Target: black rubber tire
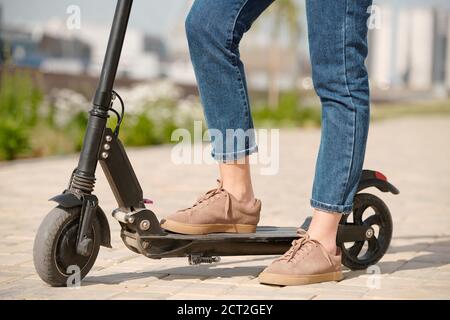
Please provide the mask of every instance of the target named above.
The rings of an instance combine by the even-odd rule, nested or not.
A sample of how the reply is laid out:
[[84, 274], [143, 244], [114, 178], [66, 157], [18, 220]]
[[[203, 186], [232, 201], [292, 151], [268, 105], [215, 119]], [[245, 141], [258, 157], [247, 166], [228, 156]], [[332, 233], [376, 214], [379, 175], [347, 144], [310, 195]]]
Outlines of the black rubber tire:
[[[52, 286], [56, 287], [67, 286], [70, 274], [63, 273], [58, 265], [57, 249], [61, 238], [69, 227], [71, 226], [69, 230], [76, 230], [80, 214], [81, 208], [77, 207], [68, 209], [61, 206], [57, 206], [49, 212], [42, 222], [38, 230], [34, 243], [33, 251], [34, 265], [37, 272], [42, 280]], [[90, 257], [77, 256], [82, 259], [88, 259], [80, 268], [80, 280], [84, 278], [90, 270], [94, 264], [98, 254], [100, 246], [100, 238], [101, 232], [100, 225], [97, 218], [94, 218], [92, 230], [94, 243]]]
[[352, 270], [362, 270], [366, 269], [370, 266], [376, 264], [384, 255], [388, 249], [391, 241], [393, 230], [393, 224], [390, 211], [386, 204], [378, 197], [372, 194], [364, 193], [360, 193], [355, 196], [354, 203], [354, 209], [360, 206], [372, 207], [378, 215], [383, 228], [381, 236], [379, 233], [377, 240], [377, 250], [363, 259], [358, 258], [357, 253], [355, 257], [345, 248], [343, 243], [340, 245], [342, 252], [342, 264]]

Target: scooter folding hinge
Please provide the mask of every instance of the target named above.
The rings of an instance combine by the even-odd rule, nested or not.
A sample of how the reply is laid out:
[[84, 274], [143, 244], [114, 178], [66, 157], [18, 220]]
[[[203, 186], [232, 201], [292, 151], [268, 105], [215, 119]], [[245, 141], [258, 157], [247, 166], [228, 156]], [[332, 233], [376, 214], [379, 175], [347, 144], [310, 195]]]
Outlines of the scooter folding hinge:
[[141, 236], [155, 235], [159, 234], [160, 235], [166, 233], [160, 228], [160, 223], [153, 212], [146, 208], [139, 208], [130, 212], [124, 210], [124, 208], [119, 208], [114, 210], [112, 214], [115, 219], [122, 223], [127, 225]]
[[117, 208], [112, 212], [112, 216], [117, 220], [120, 222], [127, 224], [133, 224], [135, 221], [135, 215], [144, 210], [146, 210], [146, 208], [142, 208], [129, 212], [123, 211], [123, 209], [121, 208]]
[[134, 222], [133, 213], [134, 212], [126, 212], [121, 210], [121, 208], [117, 208], [112, 212], [112, 216], [117, 220], [120, 222], [125, 224], [132, 223]]

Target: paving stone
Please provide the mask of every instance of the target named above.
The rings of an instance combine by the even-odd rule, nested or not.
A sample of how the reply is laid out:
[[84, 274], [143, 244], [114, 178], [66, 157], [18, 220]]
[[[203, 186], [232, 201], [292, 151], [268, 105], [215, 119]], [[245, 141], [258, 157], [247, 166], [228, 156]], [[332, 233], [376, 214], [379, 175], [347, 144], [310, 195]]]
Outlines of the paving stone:
[[421, 252], [418, 256], [412, 259], [411, 260], [411, 261], [418, 262], [430, 262], [438, 264], [449, 264], [450, 262], [450, 253], [442, 252]]
[[88, 275], [83, 281], [83, 283], [96, 284], [101, 283], [105, 283], [119, 285], [125, 287], [145, 287], [150, 283], [168, 275], [166, 274], [144, 273], [135, 272], [119, 273], [110, 273], [110, 270], [108, 270], [95, 273], [95, 271], [92, 275]]
[[203, 283], [219, 284], [230, 284], [228, 285], [243, 284], [251, 285], [254, 283], [258, 285], [259, 285], [259, 282], [257, 282], [257, 278], [253, 276], [234, 276], [232, 277], [210, 277], [204, 280], [203, 279]]
[[151, 292], [137, 292], [131, 291], [133, 292], [127, 292], [118, 294], [111, 297], [108, 299], [115, 300], [161, 300], [166, 299], [171, 295], [167, 294]]
[[320, 293], [312, 298], [312, 300], [357, 300], [362, 299], [363, 295], [362, 293], [351, 294], [339, 292], [339, 293], [330, 294], [326, 294]]
[[221, 299], [221, 296], [215, 295], [217, 294], [205, 295], [197, 294], [191, 293], [193, 294], [186, 292], [187, 293], [181, 292], [180, 292], [173, 295], [167, 297], [167, 300], [210, 300]]
[[[371, 128], [364, 166], [382, 171], [402, 192], [397, 196], [370, 189], [388, 204], [394, 221], [394, 235], [388, 252], [378, 264], [382, 275], [374, 277], [366, 271], [345, 271], [345, 279], [338, 283], [326, 283], [297, 287], [281, 287], [260, 285], [257, 276], [276, 256], [263, 256], [223, 257], [220, 264], [189, 266], [186, 257], [154, 260], [136, 254], [126, 249], [119, 235], [120, 226], [110, 215], [116, 204], [103, 173], [98, 169], [96, 191], [111, 227], [112, 249], [102, 248], [95, 265], [79, 289], [52, 288], [43, 283], [36, 274], [32, 259], [33, 240], [38, 227], [44, 217], [55, 205], [46, 199], [60, 192], [77, 161], [77, 155], [0, 163], [0, 277], [0, 299], [207, 299], [212, 297], [232, 300], [247, 299], [426, 299], [450, 299], [450, 197], [450, 148], [444, 148], [450, 135], [450, 117], [405, 118], [374, 123]], [[262, 225], [299, 226], [310, 213], [309, 200], [316, 158], [316, 148], [320, 141], [320, 131], [316, 129], [281, 130], [279, 174], [268, 176], [261, 174], [262, 165], [254, 165], [253, 172], [255, 192], [263, 200]], [[127, 149], [145, 194], [156, 202], [151, 208], [161, 217], [191, 203], [214, 182], [217, 171], [216, 165], [176, 166], [170, 160], [171, 146]], [[23, 198], [27, 198], [28, 211], [23, 210]], [[296, 198], [284, 191], [296, 189]], [[151, 176], [147, 174], [149, 167], [155, 168]], [[376, 288], [374, 279], [380, 280], [380, 287]], [[36, 189], [36, 181], [40, 181], [40, 186]], [[396, 157], [385, 157], [393, 153]]]
[[26, 254], [12, 253], [14, 254], [1, 254], [0, 252], [0, 266], [13, 266], [24, 263], [32, 261], [32, 257], [30, 253]]
[[392, 276], [402, 278], [428, 279], [431, 279], [442, 271], [436, 270], [436, 264], [432, 262], [428, 262], [416, 261], [413, 260], [406, 263], [396, 271], [392, 273]]
[[368, 299], [430, 299], [450, 299], [450, 290], [436, 290], [438, 289], [430, 290], [416, 289], [413, 290], [395, 289], [372, 290], [361, 298]]
[[236, 285], [219, 284], [215, 283], [208, 283], [204, 281], [198, 283], [194, 283], [184, 288], [177, 293], [180, 294], [191, 294], [207, 296], [213, 296], [218, 297], [218, 296], [227, 292], [236, 287]]

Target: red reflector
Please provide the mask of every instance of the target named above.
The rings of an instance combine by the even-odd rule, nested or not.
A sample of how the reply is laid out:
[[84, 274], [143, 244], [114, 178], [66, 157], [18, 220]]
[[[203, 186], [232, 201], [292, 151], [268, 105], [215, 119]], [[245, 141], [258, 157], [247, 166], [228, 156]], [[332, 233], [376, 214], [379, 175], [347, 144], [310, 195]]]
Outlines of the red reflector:
[[375, 174], [375, 175], [377, 179], [387, 181], [387, 177], [381, 173], [376, 171]]

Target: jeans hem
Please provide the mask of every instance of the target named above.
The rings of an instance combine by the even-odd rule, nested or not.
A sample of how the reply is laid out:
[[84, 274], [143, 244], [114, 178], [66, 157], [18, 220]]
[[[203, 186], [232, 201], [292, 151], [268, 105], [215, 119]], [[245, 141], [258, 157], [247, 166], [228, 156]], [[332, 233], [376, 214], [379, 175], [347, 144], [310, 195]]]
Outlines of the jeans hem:
[[312, 199], [310, 201], [311, 208], [312, 207], [319, 210], [331, 213], [346, 214], [348, 214], [352, 212], [353, 206], [351, 205], [336, 205], [328, 204]]
[[244, 150], [228, 153], [215, 153], [214, 150], [211, 154], [213, 158], [217, 161], [222, 162], [229, 162], [238, 160], [257, 152], [258, 152], [258, 147], [259, 146], [256, 145]]

